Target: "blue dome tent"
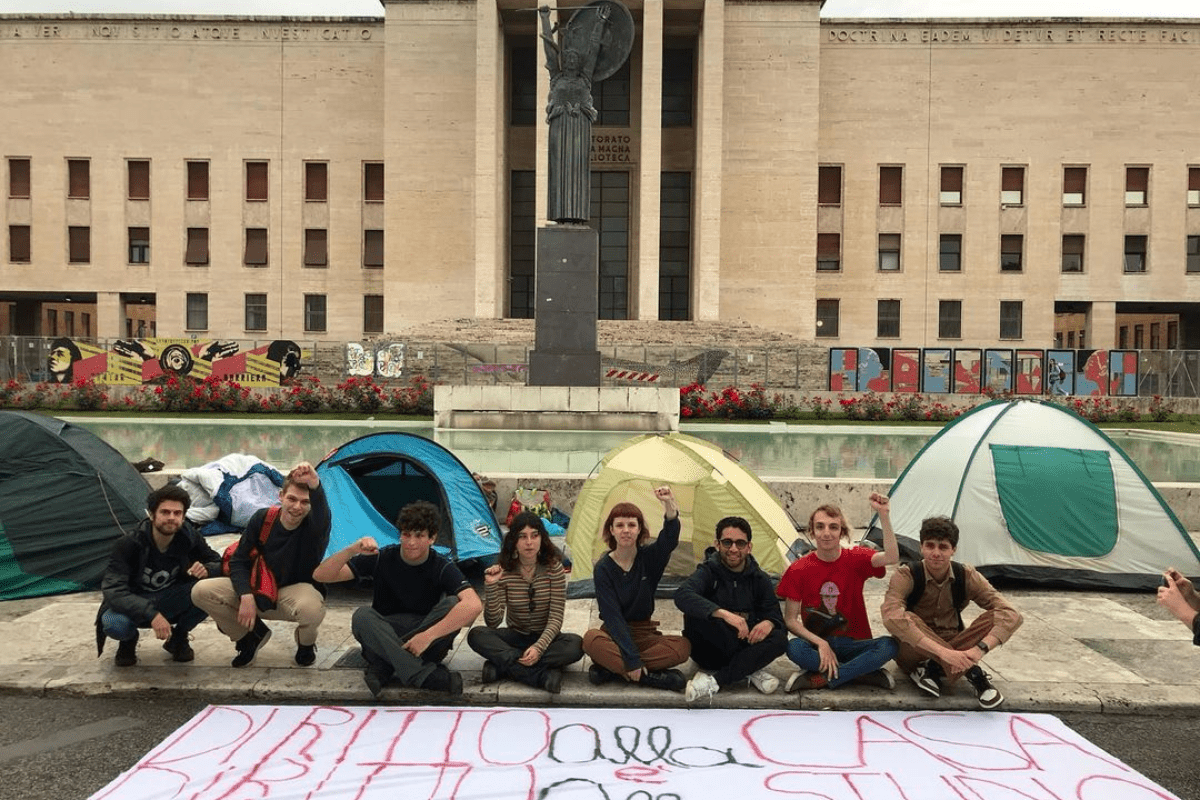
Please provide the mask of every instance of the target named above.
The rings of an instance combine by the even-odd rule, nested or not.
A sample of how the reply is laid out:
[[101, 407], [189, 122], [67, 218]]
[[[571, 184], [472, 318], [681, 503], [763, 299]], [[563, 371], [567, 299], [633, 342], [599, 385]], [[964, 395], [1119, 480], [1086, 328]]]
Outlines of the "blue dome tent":
[[338, 551], [364, 535], [373, 536], [382, 548], [400, 541], [395, 522], [400, 510], [412, 501], [425, 500], [437, 505], [443, 515], [443, 529], [436, 535], [435, 550], [458, 562], [473, 560], [488, 564], [497, 556], [502, 536], [494, 513], [468, 468], [450, 451], [430, 439], [402, 432], [382, 432], [360, 437], [337, 447], [322, 460], [316, 469], [325, 489], [334, 521], [327, 554]]

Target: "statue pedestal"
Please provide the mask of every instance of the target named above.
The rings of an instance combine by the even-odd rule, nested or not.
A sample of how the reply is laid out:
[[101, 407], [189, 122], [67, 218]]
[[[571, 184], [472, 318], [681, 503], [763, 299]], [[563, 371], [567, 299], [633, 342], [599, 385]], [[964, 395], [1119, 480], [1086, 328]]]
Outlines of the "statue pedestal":
[[598, 290], [598, 233], [587, 225], [559, 224], [539, 228], [537, 232], [535, 347], [529, 354], [528, 386], [599, 386], [601, 373], [600, 353], [597, 348]]

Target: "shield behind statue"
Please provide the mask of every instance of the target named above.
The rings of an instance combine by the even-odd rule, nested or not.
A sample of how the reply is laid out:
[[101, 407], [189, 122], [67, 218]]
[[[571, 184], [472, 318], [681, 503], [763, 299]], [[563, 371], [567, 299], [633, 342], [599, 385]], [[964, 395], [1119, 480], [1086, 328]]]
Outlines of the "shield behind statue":
[[593, 82], [599, 82], [611, 76], [625, 63], [631, 51], [634, 38], [634, 21], [628, 8], [615, 0], [593, 0], [574, 14], [568, 25], [568, 36], [575, 41], [586, 41], [590, 39], [594, 26], [603, 23], [597, 9], [605, 6], [609, 12], [607, 22], [608, 30], [604, 45], [599, 52], [592, 77]]

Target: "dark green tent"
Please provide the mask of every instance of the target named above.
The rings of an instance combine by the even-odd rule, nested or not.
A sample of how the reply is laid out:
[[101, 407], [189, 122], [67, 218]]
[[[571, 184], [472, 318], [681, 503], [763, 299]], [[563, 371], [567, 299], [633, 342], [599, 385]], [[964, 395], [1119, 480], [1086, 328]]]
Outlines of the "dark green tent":
[[148, 483], [121, 454], [91, 432], [52, 417], [17, 411], [0, 411], [0, 598], [5, 600], [98, 588], [114, 540], [144, 518]]

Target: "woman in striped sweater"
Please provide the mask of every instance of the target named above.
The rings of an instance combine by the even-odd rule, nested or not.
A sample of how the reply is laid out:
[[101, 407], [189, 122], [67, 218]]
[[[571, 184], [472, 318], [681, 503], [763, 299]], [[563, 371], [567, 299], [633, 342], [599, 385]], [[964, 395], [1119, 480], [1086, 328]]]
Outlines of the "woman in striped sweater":
[[[555, 694], [561, 690], [562, 668], [581, 659], [583, 655], [581, 636], [562, 632], [566, 594], [566, 575], [559, 550], [551, 541], [541, 518], [531, 512], [522, 512], [513, 519], [500, 551], [497, 564], [485, 570], [484, 626], [476, 626], [468, 632], [468, 645], [486, 659], [482, 671], [482, 683], [490, 683], [506, 677]], [[500, 627], [507, 617], [507, 627]]]

